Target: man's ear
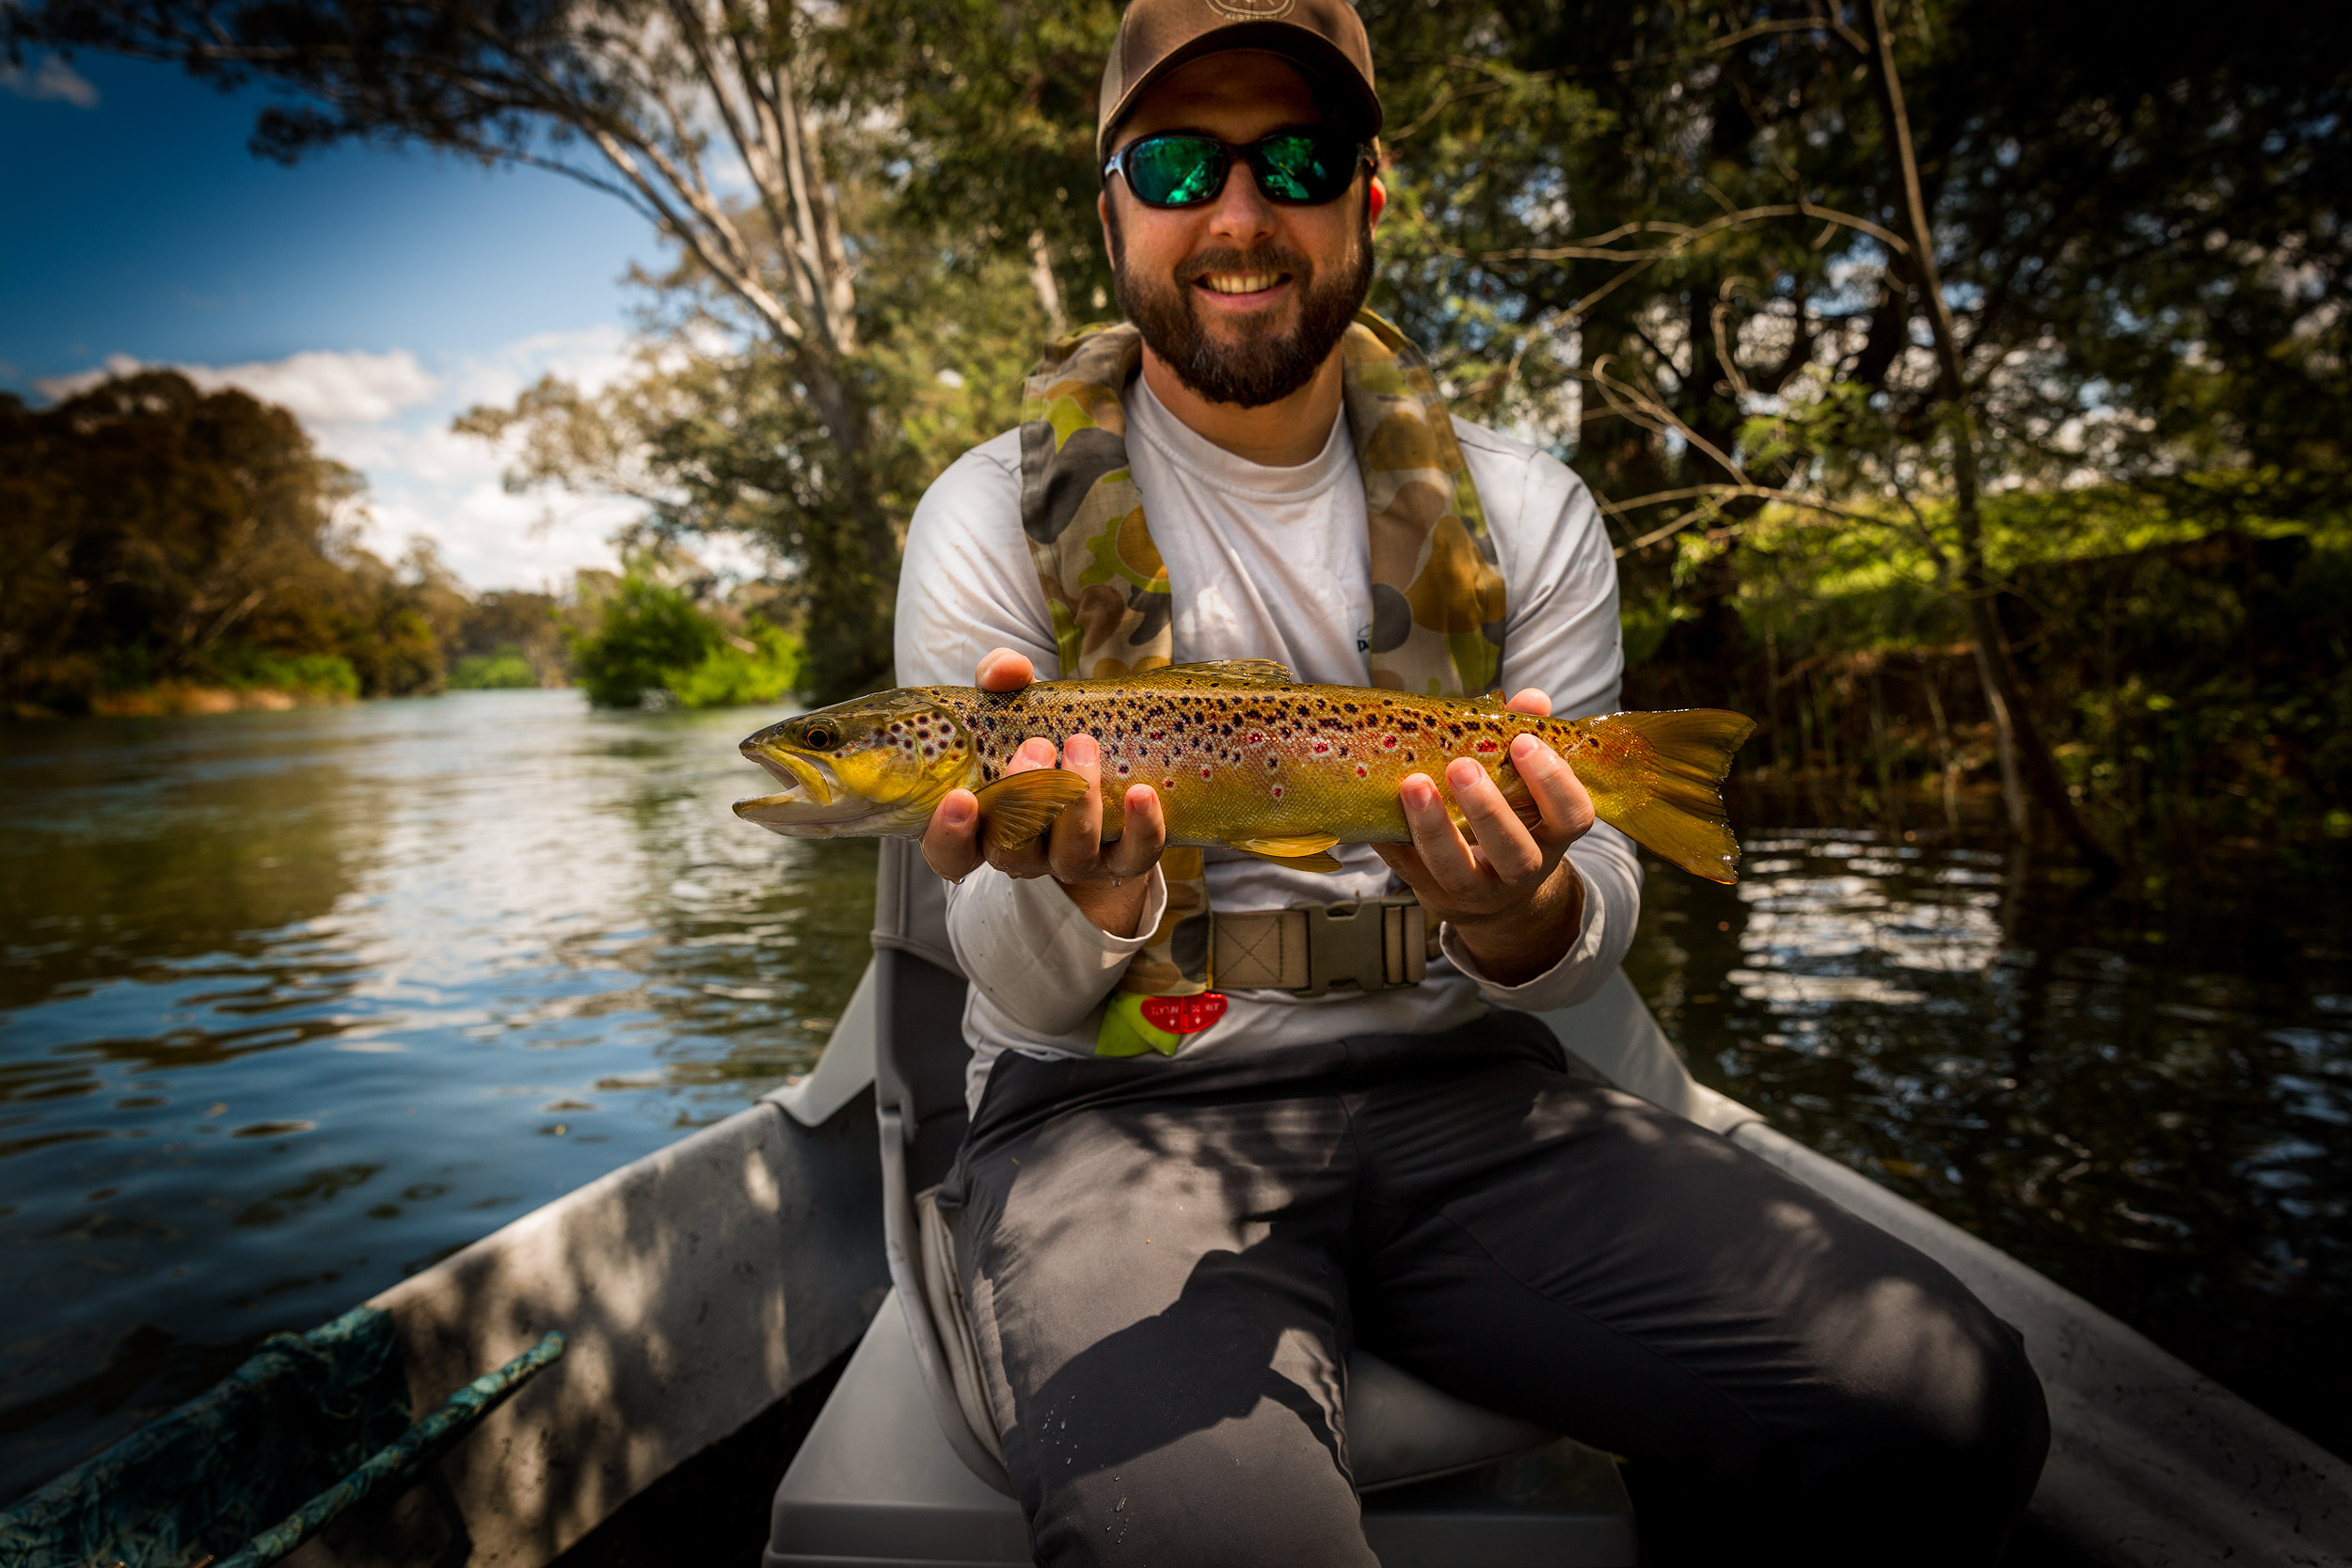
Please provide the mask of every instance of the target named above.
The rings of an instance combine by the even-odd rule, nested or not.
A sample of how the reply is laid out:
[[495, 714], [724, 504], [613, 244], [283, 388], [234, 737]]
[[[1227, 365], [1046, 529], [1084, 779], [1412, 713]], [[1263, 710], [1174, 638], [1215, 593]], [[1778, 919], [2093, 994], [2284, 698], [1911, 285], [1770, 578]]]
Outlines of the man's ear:
[[1367, 226], [1376, 228], [1384, 214], [1387, 198], [1384, 183], [1378, 176], [1375, 175], [1369, 181], [1367, 198]]
[[1116, 265], [1116, 246], [1112, 239], [1109, 208], [1110, 198], [1107, 184], [1098, 194], [1097, 207], [1099, 223], [1102, 229], [1105, 255], [1110, 257]]

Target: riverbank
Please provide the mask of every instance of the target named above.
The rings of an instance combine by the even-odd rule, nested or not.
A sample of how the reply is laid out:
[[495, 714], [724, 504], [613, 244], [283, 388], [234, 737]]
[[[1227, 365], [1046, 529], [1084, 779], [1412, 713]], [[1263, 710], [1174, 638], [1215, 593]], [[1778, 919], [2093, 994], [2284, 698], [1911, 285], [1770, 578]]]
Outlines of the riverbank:
[[[300, 689], [291, 690], [273, 688], [232, 689], [170, 681], [138, 691], [97, 694], [90, 701], [90, 716], [107, 718], [180, 717], [249, 711], [282, 712], [304, 706], [339, 706], [357, 701], [356, 696]], [[58, 717], [54, 714], [20, 705], [14, 716], [21, 720]]]

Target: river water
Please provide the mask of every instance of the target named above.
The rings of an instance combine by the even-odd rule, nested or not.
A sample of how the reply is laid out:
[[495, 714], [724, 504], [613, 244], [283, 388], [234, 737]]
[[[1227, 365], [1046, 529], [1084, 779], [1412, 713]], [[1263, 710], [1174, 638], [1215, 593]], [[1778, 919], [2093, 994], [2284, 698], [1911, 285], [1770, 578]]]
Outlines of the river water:
[[[567, 1190], [735, 1110], [812, 1062], [864, 965], [872, 847], [787, 842], [735, 820], [726, 803], [758, 783], [732, 743], [771, 714], [596, 715], [575, 693], [534, 690], [185, 720], [28, 723], [0, 736], [0, 1500], [16, 1496], [226, 1372], [269, 1330], [309, 1327]], [[1653, 868], [1632, 974], [1702, 1080], [2053, 1275], [2341, 1452], [2352, 1451], [2352, 1357], [2341, 1341], [2352, 1291], [2352, 899], [2336, 863], [2224, 851], [2120, 892], [2090, 893], [1979, 843], [1748, 827], [1747, 878], [1728, 890]]]

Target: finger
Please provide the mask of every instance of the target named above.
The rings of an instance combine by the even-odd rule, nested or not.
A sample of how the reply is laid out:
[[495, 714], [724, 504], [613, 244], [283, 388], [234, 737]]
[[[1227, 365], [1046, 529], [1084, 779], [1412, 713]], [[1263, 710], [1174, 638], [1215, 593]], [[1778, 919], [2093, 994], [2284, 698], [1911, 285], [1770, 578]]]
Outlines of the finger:
[[1040, 768], [1049, 768], [1057, 765], [1058, 753], [1052, 741], [1042, 737], [1032, 737], [1024, 741], [1008, 762], [1005, 771], [1008, 776]]
[[1538, 717], [1549, 717], [1553, 708], [1549, 695], [1539, 689], [1528, 688], [1512, 696], [1504, 705], [1511, 710]]
[[957, 881], [982, 863], [983, 859], [978, 842], [978, 807], [972, 791], [959, 788], [950, 790], [936, 808], [920, 842], [926, 862], [939, 877]]
[[1086, 794], [1060, 814], [1048, 832], [1047, 861], [1056, 879], [1069, 883], [1095, 879], [1101, 872], [1101, 832], [1103, 813], [1100, 787], [1100, 750], [1092, 736], [1079, 733], [1069, 737], [1061, 750], [1060, 766], [1080, 777], [1088, 786]]
[[1157, 792], [1149, 785], [1131, 785], [1122, 799], [1123, 823], [1120, 838], [1103, 851], [1104, 867], [1114, 879], [1122, 879], [1147, 875], [1167, 846], [1165, 815]]
[[1018, 879], [1031, 879], [1051, 874], [1045, 848], [1048, 837], [1041, 833], [1017, 847], [1007, 847], [984, 839], [986, 859], [992, 866]]
[[1546, 872], [1545, 855], [1484, 767], [1470, 759], [1456, 759], [1448, 766], [1447, 778], [1481, 853], [1504, 884], [1516, 887], [1540, 879]]
[[1416, 847], [1410, 844], [1375, 844], [1371, 846], [1396, 877], [1426, 904], [1439, 896], [1435, 881]]
[[1520, 773], [1541, 816], [1541, 837], [1563, 847], [1588, 833], [1597, 816], [1589, 793], [1570, 765], [1552, 748], [1533, 736], [1524, 735], [1514, 740], [1510, 754], [1514, 768]]
[[1450, 817], [1437, 784], [1422, 772], [1409, 773], [1400, 784], [1400, 797], [1415, 848], [1438, 891], [1449, 900], [1459, 900], [1471, 895], [1480, 886], [1480, 873], [1471, 850]]
[[1006, 692], [1019, 689], [1035, 681], [1034, 666], [1027, 657], [1009, 648], [998, 647], [982, 656], [976, 670], [976, 684], [983, 689], [994, 692]]

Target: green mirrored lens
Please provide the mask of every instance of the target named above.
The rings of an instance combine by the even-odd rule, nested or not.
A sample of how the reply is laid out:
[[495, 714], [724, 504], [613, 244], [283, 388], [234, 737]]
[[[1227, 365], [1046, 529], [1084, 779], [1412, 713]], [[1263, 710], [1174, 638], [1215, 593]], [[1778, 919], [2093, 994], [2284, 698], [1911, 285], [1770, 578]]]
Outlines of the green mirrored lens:
[[1137, 198], [1155, 206], [1187, 206], [1212, 198], [1221, 184], [1225, 150], [1219, 143], [1200, 136], [1163, 135], [1144, 138], [1129, 147], [1122, 164]]
[[1353, 179], [1352, 147], [1338, 138], [1303, 133], [1272, 135], [1257, 144], [1259, 179], [1265, 194], [1274, 200], [1318, 204], [1335, 198]]

